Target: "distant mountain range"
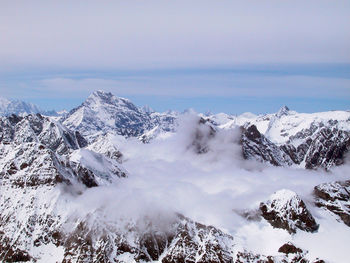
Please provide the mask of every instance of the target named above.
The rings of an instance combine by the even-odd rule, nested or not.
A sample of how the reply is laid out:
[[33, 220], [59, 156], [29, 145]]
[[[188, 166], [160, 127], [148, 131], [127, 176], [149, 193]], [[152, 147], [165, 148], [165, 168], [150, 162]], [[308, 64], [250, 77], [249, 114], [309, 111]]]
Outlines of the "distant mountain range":
[[45, 115], [52, 116], [56, 116], [60, 114], [56, 112], [52, 110], [53, 111], [46, 111], [41, 109], [37, 106], [34, 104], [22, 101], [15, 99], [9, 99], [1, 97], [0, 98], [0, 116], [8, 116], [12, 114], [20, 115], [33, 114], [39, 113]]
[[[81, 105], [62, 116], [47, 116], [34, 105], [18, 101], [0, 100], [1, 114], [6, 116], [0, 117], [0, 168], [1, 190], [0, 213], [0, 260], [4, 262], [45, 262], [45, 257], [57, 262], [160, 262], [165, 263], [188, 262], [234, 262], [238, 263], [259, 262], [325, 262], [308, 256], [308, 251], [298, 247], [291, 243], [280, 244], [279, 254], [271, 256], [250, 252], [249, 247], [240, 247], [234, 237], [215, 227], [198, 223], [183, 215], [175, 212], [168, 214], [165, 221], [143, 218], [141, 223], [135, 218], [121, 226], [120, 222], [104, 221], [103, 208], [84, 215], [78, 215], [71, 202], [89, 189], [96, 187], [104, 187], [132, 176], [123, 166], [123, 154], [113, 137], [136, 138], [147, 144], [163, 140], [177, 133], [183, 117], [188, 113], [167, 112], [159, 113], [146, 108], [139, 108], [130, 101], [107, 92], [95, 91]], [[343, 164], [350, 147], [350, 111], [334, 111], [308, 114], [291, 111], [285, 105], [277, 113], [260, 115], [246, 113], [238, 116], [226, 114], [194, 114], [193, 120], [194, 132], [187, 134], [189, 141], [185, 148], [194, 152], [196, 156], [204, 155], [212, 151], [213, 144], [222, 131], [238, 132], [237, 142], [229, 141], [225, 147], [240, 145], [242, 159], [257, 161], [272, 166], [284, 166], [306, 169], [329, 169]], [[291, 190], [281, 189], [270, 196], [269, 200], [261, 200], [260, 206], [255, 210], [236, 211], [249, 223], [262, 220], [273, 227], [282, 229], [288, 235], [294, 235], [298, 230], [313, 234], [319, 230], [318, 220], [299, 195]], [[350, 226], [350, 195], [349, 180], [315, 185], [313, 207], [318, 207], [346, 226]], [[91, 203], [95, 197], [91, 191]]]
[[[289, 110], [288, 106], [283, 106], [276, 114], [269, 114], [257, 115], [250, 113], [245, 113], [239, 116], [222, 113], [216, 114], [198, 114], [205, 124], [210, 126], [215, 130], [229, 130], [235, 127], [242, 127], [242, 137], [241, 141], [244, 157], [270, 163], [279, 166], [295, 166], [313, 169], [319, 167], [328, 168], [343, 163], [344, 155], [349, 148], [350, 126], [350, 111], [334, 111], [306, 114]], [[63, 114], [59, 114], [55, 112], [45, 112], [32, 104], [14, 100], [0, 99], [1, 115], [19, 114], [19, 115], [40, 113], [49, 116], [58, 116], [57, 120], [69, 129], [80, 133], [91, 143], [102, 139], [108, 134], [121, 135], [127, 137], [136, 137], [145, 142], [176, 132], [179, 118], [189, 112], [180, 113], [172, 111], [162, 113], [156, 112], [147, 107], [140, 108], [133, 104], [130, 100], [116, 96], [108, 92], [99, 90], [94, 92], [79, 106]]]
[[0, 115], [5, 116], [13, 114], [18, 114], [16, 115], [25, 114], [34, 114], [42, 112], [36, 105], [17, 100], [11, 100], [4, 98], [0, 97]]

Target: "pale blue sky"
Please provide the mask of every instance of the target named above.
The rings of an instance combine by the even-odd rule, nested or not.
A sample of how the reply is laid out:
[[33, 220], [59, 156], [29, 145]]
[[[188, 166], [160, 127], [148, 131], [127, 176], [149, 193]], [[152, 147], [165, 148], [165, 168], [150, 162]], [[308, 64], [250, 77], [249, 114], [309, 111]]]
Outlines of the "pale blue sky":
[[7, 87], [2, 95], [11, 98], [17, 98], [35, 103], [45, 109], [70, 109], [77, 106], [92, 92], [97, 89], [109, 91], [118, 96], [129, 98], [139, 106], [148, 105], [158, 111], [164, 111], [170, 109], [181, 111], [191, 107], [200, 112], [210, 111], [215, 112], [240, 113], [248, 111], [259, 113], [273, 112], [283, 105], [287, 105], [294, 110], [302, 112], [311, 112], [341, 109], [346, 110], [350, 109], [350, 64], [268, 65], [253, 65], [235, 66], [223, 68], [202, 68], [180, 69], [111, 71], [107, 72], [89, 71], [84, 72], [70, 71], [52, 72], [54, 71], [42, 72], [24, 71], [14, 74], [2, 74], [0, 83], [1, 87]]
[[92, 1], [2, 1], [0, 7], [0, 95], [33, 102], [46, 109], [69, 109], [80, 104], [93, 90], [102, 89], [129, 98], [139, 105], [147, 104], [156, 110], [163, 111], [171, 108], [180, 111], [191, 107], [199, 111], [239, 113], [247, 111], [259, 113], [276, 111], [280, 106], [285, 104], [298, 111], [309, 112], [336, 109], [350, 109], [350, 1], [330, 1], [322, 0], [266, 1], [186, 1], [182, 0], [172, 1]]

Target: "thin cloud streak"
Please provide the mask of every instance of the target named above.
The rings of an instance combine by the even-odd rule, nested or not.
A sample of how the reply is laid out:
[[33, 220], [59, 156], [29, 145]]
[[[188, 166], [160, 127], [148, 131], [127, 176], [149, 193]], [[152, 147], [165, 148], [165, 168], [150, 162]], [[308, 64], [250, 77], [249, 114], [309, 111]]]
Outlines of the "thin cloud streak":
[[[350, 2], [345, 0], [333, 1], [323, 0], [295, 1], [222, 1], [196, 0], [191, 2], [182, 0], [172, 1], [151, 0], [147, 1], [69, 1], [63, 0], [58, 2], [33, 0], [29, 2], [3, 0], [0, 6], [0, 94], [7, 97], [35, 101], [49, 106], [48, 101], [55, 101], [51, 107], [62, 108], [61, 102], [71, 100], [71, 104], [81, 101], [94, 90], [103, 89], [125, 97], [161, 97], [197, 101], [201, 98], [210, 98], [213, 106], [215, 97], [225, 98], [229, 97], [274, 98], [278, 104], [280, 97], [296, 97], [309, 100], [326, 99], [343, 100], [349, 99], [350, 31]], [[317, 65], [311, 74], [309, 65]], [[251, 65], [259, 65], [256, 73]], [[249, 70], [240, 72], [239, 68], [245, 67]], [[338, 108], [335, 101], [331, 108]], [[310, 103], [309, 112], [314, 104]], [[232, 67], [238, 69], [230, 72]], [[206, 71], [214, 69], [215, 73]]]
[[350, 99], [350, 79], [313, 77], [307, 76], [258, 76], [242, 75], [236, 74], [227, 76], [218, 74], [213, 76], [178, 76], [173, 78], [157, 76], [155, 77], [128, 77], [117, 79], [89, 78], [81, 79], [61, 78], [45, 79], [38, 82], [37, 93], [50, 98], [50, 94], [55, 97], [81, 97], [81, 94], [87, 94], [97, 89], [103, 89], [122, 96], [143, 95], [186, 97], [215, 96], [243, 96], [268, 97], [295, 96], [325, 98], [325, 97], [342, 98], [346, 97]]
[[112, 3], [105, 1], [62, 1], [58, 2], [36, 1], [27, 2], [4, 1], [0, 10], [0, 32], [2, 36], [0, 54], [0, 67], [14, 71], [20, 67], [91, 69], [156, 68], [211, 65], [225, 65], [235, 63], [262, 63], [295, 62], [299, 63], [312, 62], [350, 62], [350, 23], [350, 3], [346, 1], [272, 1], [268, 2], [254, 1], [158, 1], [153, 0], [145, 2], [135, 1], [117, 1]]

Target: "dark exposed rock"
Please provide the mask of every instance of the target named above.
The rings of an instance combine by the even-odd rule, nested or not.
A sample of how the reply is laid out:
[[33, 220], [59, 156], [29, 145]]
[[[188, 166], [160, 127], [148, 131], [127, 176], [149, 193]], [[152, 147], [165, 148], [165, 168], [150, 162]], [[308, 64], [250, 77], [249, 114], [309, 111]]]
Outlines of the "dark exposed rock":
[[318, 167], [322, 167], [328, 169], [335, 165], [340, 165], [344, 163], [344, 157], [345, 153], [349, 151], [350, 147], [350, 133], [348, 132], [339, 130], [335, 128], [323, 128], [315, 135], [313, 139], [309, 148], [308, 153], [305, 158], [305, 167], [308, 169], [313, 169]]
[[343, 221], [346, 225], [350, 227], [350, 180], [346, 181], [320, 184], [314, 188], [315, 203], [317, 207], [321, 207], [325, 209], [338, 216], [339, 220]]
[[147, 233], [142, 236], [140, 243], [141, 247], [145, 248], [146, 251], [149, 256], [152, 260], [157, 260], [165, 250], [173, 238], [173, 236], [167, 233], [154, 232], [152, 233]]
[[14, 125], [21, 121], [23, 118], [17, 115], [13, 114], [9, 116], [8, 119], [10, 123]]
[[305, 257], [305, 253], [298, 253], [290, 257], [286, 256], [267, 256], [250, 252], [244, 251], [246, 252], [239, 252], [236, 259], [235, 263], [275, 263], [279, 262], [288, 263], [309, 263], [309, 259], [308, 261]]
[[0, 258], [1, 262], [27, 262], [31, 260], [32, 259], [29, 254], [25, 251], [15, 247], [10, 241], [9, 238], [5, 237], [3, 232], [0, 231]]
[[246, 159], [252, 159], [257, 160], [262, 162], [266, 162], [276, 166], [286, 166], [294, 164], [290, 157], [277, 146], [269, 140], [263, 135], [259, 132], [255, 125], [251, 125], [246, 128], [242, 127], [241, 129], [242, 131], [241, 140], [243, 156]]
[[291, 243], [289, 242], [285, 244], [280, 247], [278, 251], [279, 252], [286, 254], [287, 254], [294, 253], [292, 254], [298, 253], [302, 253], [302, 249], [298, 248], [294, 245]]
[[[326, 126], [322, 123], [312, 123], [310, 127], [299, 132], [289, 138], [287, 144], [283, 145], [282, 148], [285, 152], [289, 154], [295, 163], [298, 164], [305, 160], [305, 168], [310, 169], [314, 169], [320, 167], [324, 168], [327, 170], [333, 166], [343, 164], [345, 153], [349, 151], [350, 147], [350, 132], [334, 127], [338, 122], [335, 120], [328, 120], [328, 126]], [[298, 140], [304, 141], [296, 147], [292, 146], [292, 142]]]
[[[279, 146], [269, 140], [262, 134], [258, 130], [254, 124], [247, 127], [242, 127], [242, 137], [241, 139], [243, 155], [245, 159], [254, 159], [262, 162], [266, 162], [276, 166], [280, 166], [299, 165], [303, 162], [305, 162], [305, 168], [310, 169], [314, 169], [321, 167], [327, 170], [334, 166], [340, 165], [344, 163], [344, 157], [350, 148], [350, 133], [336, 128], [323, 127], [320, 123], [317, 127], [314, 123], [310, 128], [297, 133], [296, 135], [290, 137], [287, 143]], [[292, 144], [292, 140], [304, 140], [297, 147]]]
[[249, 262], [266, 263], [273, 263], [275, 262], [272, 256], [266, 256], [258, 254], [256, 254], [249, 252], [246, 251], [242, 252], [238, 252], [235, 262], [236, 263], [245, 263]]
[[285, 104], [284, 107], [283, 105], [275, 115], [277, 118], [282, 118], [280, 117], [285, 116], [289, 114], [290, 110]]
[[[324, 261], [317, 258], [317, 259], [310, 261], [307, 256], [308, 252], [298, 248], [289, 248], [290, 243], [287, 243], [281, 247], [279, 251], [286, 255], [271, 256], [267, 256], [247, 251], [238, 252], [235, 262], [236, 263], [290, 263], [324, 263]], [[282, 247], [284, 251], [280, 251]], [[288, 244], [288, 248], [285, 246]]]
[[75, 150], [87, 146], [87, 141], [81, 136], [79, 132], [72, 132], [60, 124], [51, 121], [48, 117], [44, 117], [38, 113], [34, 115], [28, 115], [24, 117], [20, 117], [13, 115], [9, 117], [0, 117], [0, 142], [11, 143], [18, 145], [29, 142], [39, 142], [44, 146], [60, 154], [65, 154], [69, 152], [69, 150]]
[[22, 170], [28, 167], [29, 165], [28, 164], [24, 162], [24, 164], [23, 162], [20, 166], [21, 171]]
[[298, 229], [309, 232], [314, 232], [318, 230], [318, 225], [313, 217], [306, 207], [305, 203], [301, 200], [297, 194], [289, 190], [280, 190], [270, 197], [270, 200], [261, 203], [260, 208], [262, 215], [273, 227], [285, 229], [290, 233], [296, 233], [297, 228]]
[[6, 243], [1, 245], [0, 246], [0, 259], [2, 259], [2, 262], [26, 262], [31, 261], [32, 258], [30, 256], [27, 252], [14, 247], [11, 245]]
[[88, 143], [82, 135], [77, 131], [75, 131], [75, 137], [77, 141], [78, 146], [81, 148], [83, 148], [87, 146], [88, 144]]
[[304, 146], [303, 144], [298, 146], [299, 150], [294, 147], [294, 145], [288, 144], [283, 144], [285, 145], [281, 145], [280, 148], [283, 152], [287, 154], [295, 164], [299, 164], [302, 162], [303, 158], [304, 157], [307, 150], [307, 147], [304, 151]]
[[77, 176], [78, 180], [82, 182], [83, 184], [89, 188], [98, 186], [97, 182], [96, 182], [94, 173], [88, 169], [79, 165], [78, 165], [76, 169], [75, 169]]

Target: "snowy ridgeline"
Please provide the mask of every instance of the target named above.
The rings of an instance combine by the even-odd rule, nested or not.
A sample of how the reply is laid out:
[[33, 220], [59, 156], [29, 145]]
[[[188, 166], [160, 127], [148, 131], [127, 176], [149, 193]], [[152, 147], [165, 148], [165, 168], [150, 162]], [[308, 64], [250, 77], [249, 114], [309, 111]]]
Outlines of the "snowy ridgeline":
[[278, 113], [257, 116], [249, 113], [238, 116], [224, 114], [204, 115], [191, 112], [181, 114], [174, 112], [159, 113], [137, 107], [128, 100], [97, 90], [83, 104], [61, 117], [35, 115], [0, 117], [0, 260], [6, 262], [257, 262], [347, 262], [348, 246], [350, 239], [350, 183], [347, 155], [350, 145], [350, 113], [345, 111], [305, 114], [295, 113], [284, 106]]
[[178, 129], [180, 123], [187, 122], [188, 116], [198, 116], [206, 126], [210, 126], [214, 133], [224, 130], [232, 131], [240, 126], [242, 130], [242, 145], [244, 157], [270, 163], [277, 166], [292, 166], [313, 169], [320, 167], [327, 169], [333, 166], [342, 164], [349, 142], [350, 120], [350, 111], [337, 111], [308, 114], [291, 111], [286, 107], [282, 107], [276, 114], [255, 115], [250, 113], [246, 113], [239, 116], [235, 116], [222, 113], [214, 115], [207, 115], [199, 114], [189, 111], [180, 114], [172, 111], [161, 113], [155, 112], [148, 108], [138, 108], [128, 100], [102, 91], [96, 91], [80, 106], [72, 110], [59, 120], [66, 126], [72, 130], [78, 130], [88, 141], [93, 143], [102, 140], [111, 135], [121, 135], [125, 137], [135, 137], [146, 143], [154, 140], [166, 138], [173, 135]]
[[65, 112], [64, 111], [60, 112], [50, 111], [44, 111], [34, 104], [18, 100], [12, 100], [1, 97], [0, 98], [0, 116], [8, 116], [12, 114], [20, 115], [23, 116], [29, 114], [36, 114], [38, 113], [51, 116], [59, 116], [65, 114]]

